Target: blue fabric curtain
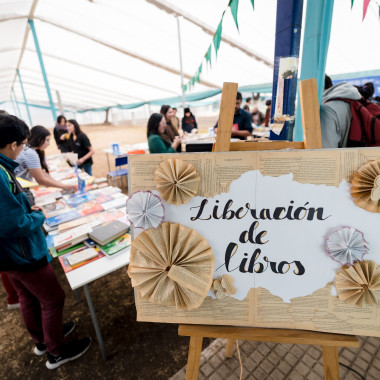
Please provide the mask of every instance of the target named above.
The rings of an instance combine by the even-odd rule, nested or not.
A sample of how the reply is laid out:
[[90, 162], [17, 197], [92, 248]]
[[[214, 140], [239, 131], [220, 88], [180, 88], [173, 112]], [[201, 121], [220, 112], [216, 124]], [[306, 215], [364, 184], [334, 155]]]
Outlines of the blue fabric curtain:
[[[333, 12], [334, 0], [317, 0], [319, 1], [308, 0], [307, 5], [302, 58], [300, 76], [300, 80], [313, 78], [317, 78], [319, 102], [321, 102], [324, 86], [324, 80], [326, 63], [329, 44]], [[295, 133], [294, 131], [294, 141], [303, 141], [303, 135], [301, 114], [299, 98], [298, 97], [297, 107]]]

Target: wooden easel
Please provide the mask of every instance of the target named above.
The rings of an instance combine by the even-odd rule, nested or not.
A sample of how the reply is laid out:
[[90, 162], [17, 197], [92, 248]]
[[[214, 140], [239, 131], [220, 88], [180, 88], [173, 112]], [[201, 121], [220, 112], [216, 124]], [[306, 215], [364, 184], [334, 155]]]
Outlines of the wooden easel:
[[[360, 347], [360, 343], [356, 336], [289, 329], [256, 328], [252, 327], [218, 326], [210, 325], [179, 325], [179, 336], [190, 336], [190, 341], [186, 373], [186, 380], [198, 380], [199, 365], [202, 347], [203, 337], [216, 338], [226, 338], [225, 357], [232, 358], [235, 340], [247, 340], [297, 344], [318, 345], [322, 346], [325, 380], [339, 380], [338, 347]], [[240, 142], [230, 142], [236, 96], [238, 84], [234, 83], [224, 83], [223, 89], [216, 142], [214, 148], [214, 152], [239, 151], [274, 150], [285, 149], [318, 149], [322, 148], [317, 84], [315, 79], [300, 81], [300, 99], [304, 137], [304, 142], [273, 141], [261, 142], [244, 141]]]

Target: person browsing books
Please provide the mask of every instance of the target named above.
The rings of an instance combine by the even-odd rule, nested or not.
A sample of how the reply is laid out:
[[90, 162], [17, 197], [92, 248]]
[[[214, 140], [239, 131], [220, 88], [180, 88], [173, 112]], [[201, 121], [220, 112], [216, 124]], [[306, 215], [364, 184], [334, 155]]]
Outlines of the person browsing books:
[[[248, 136], [252, 136], [253, 126], [252, 128], [251, 118], [250, 114], [246, 111], [240, 108], [242, 101], [242, 94], [239, 92], [237, 92], [234, 117], [233, 120], [232, 131], [231, 136], [236, 137], [243, 140], [246, 140]], [[217, 128], [218, 124], [217, 122], [214, 128], [214, 132], [217, 133]]]
[[[27, 142], [16, 159], [16, 161], [19, 165], [15, 170], [15, 175], [28, 181], [33, 181], [33, 179], [40, 185], [48, 187], [56, 187], [65, 190], [75, 190], [76, 186], [64, 184], [53, 179], [49, 174], [49, 169], [45, 161], [45, 149], [50, 145], [51, 134], [49, 130], [42, 126], [33, 126], [30, 132], [30, 135]], [[34, 198], [29, 189], [24, 189], [25, 192], [31, 204], [34, 205]]]
[[184, 116], [182, 119], [182, 129], [185, 134], [185, 132], [190, 133], [194, 132], [196, 133], [198, 132], [198, 128], [197, 123], [195, 117], [190, 110], [190, 108], [185, 108], [184, 111]]
[[162, 114], [153, 113], [148, 120], [147, 129], [148, 144], [150, 153], [176, 153], [177, 148], [180, 146], [181, 140], [180, 136], [175, 136], [173, 142], [165, 133], [167, 126], [165, 118]]
[[66, 362], [78, 358], [87, 351], [91, 343], [91, 338], [86, 338], [68, 343], [63, 337], [75, 329], [75, 321], [63, 325], [63, 310], [65, 295], [49, 263], [51, 258], [48, 252], [45, 238], [41, 228], [44, 222], [45, 217], [39, 206], [31, 206], [26, 195], [16, 179], [14, 171], [18, 164], [15, 160], [21, 152], [29, 134], [29, 128], [23, 121], [12, 115], [0, 115], [0, 266], [0, 272], [6, 272], [17, 293], [19, 300], [21, 313], [26, 329], [35, 343], [34, 352], [38, 357], [47, 353], [46, 367], [53, 370]]
[[93, 162], [92, 157], [95, 152], [87, 135], [81, 131], [81, 129], [77, 121], [73, 119], [67, 121], [67, 125], [68, 131], [70, 134], [71, 149], [73, 152], [78, 154], [78, 159], [77, 164], [79, 168], [83, 170], [90, 175], [92, 175], [92, 168]]

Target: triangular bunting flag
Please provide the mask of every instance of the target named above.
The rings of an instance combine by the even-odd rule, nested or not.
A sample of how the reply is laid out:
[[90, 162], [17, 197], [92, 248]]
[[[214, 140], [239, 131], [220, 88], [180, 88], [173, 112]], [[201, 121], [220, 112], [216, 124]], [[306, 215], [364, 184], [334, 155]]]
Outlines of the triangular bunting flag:
[[237, 28], [239, 31], [237, 16], [238, 10], [239, 0], [230, 0], [229, 5], [233, 17]]
[[[251, 0], [251, 3], [254, 11], [254, 0]], [[352, 1], [353, 1], [354, 0], [352, 0]]]
[[225, 12], [226, 11], [224, 11], [220, 22], [214, 35], [213, 40], [215, 51], [217, 56], [217, 53], [219, 49], [221, 41], [222, 29], [222, 25], [223, 19]]
[[365, 19], [368, 7], [371, 0], [363, 0], [363, 19], [361, 20], [364, 20]]
[[210, 67], [212, 66], [211, 59], [211, 46], [213, 45], [210, 45], [207, 51], [205, 56], [206, 60], [206, 63], [210, 63]]

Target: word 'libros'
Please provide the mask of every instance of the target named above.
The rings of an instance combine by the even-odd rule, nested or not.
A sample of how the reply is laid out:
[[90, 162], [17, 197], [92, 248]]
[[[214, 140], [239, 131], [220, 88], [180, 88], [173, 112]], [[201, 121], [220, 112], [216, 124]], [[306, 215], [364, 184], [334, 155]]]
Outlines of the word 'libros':
[[[223, 207], [219, 204], [219, 200], [215, 200], [215, 205], [210, 208], [208, 199], [203, 199], [199, 206], [190, 207], [190, 210], [197, 210], [197, 214], [189, 219], [192, 221], [200, 220], [205, 221], [214, 219], [217, 220], [225, 220], [242, 219], [248, 216], [254, 220], [248, 229], [241, 232], [239, 239], [239, 243], [243, 245], [247, 243], [257, 246], [263, 246], [270, 241], [265, 239], [267, 232], [266, 230], [259, 231], [259, 220], [305, 220], [310, 221], [317, 220], [324, 221], [330, 216], [324, 216], [324, 211], [323, 207], [309, 207], [309, 202], [306, 202], [303, 206], [295, 207], [292, 199], [287, 207], [276, 207], [272, 210], [268, 208], [257, 209], [252, 207], [249, 203], [234, 209], [232, 199], [228, 200]], [[275, 262], [270, 260], [267, 256], [261, 256], [261, 248], [255, 248], [250, 257], [248, 253], [239, 251], [239, 244], [235, 242], [230, 242], [226, 247], [224, 264], [220, 266], [217, 270], [224, 266], [229, 273], [237, 270], [242, 273], [263, 273], [268, 269], [277, 274], [281, 274], [292, 273], [298, 276], [305, 274], [305, 268], [299, 260]]]

